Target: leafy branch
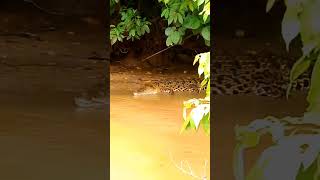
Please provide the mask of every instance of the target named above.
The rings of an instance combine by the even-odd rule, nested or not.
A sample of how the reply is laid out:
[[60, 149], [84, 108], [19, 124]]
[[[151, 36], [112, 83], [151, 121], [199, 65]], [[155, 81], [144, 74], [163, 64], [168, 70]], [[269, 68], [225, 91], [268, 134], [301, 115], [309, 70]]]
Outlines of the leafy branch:
[[198, 68], [198, 72], [199, 76], [203, 75], [204, 79], [202, 81], [200, 85], [200, 89], [199, 90], [205, 89], [206, 90], [206, 94], [205, 98], [197, 99], [191, 99], [187, 101], [184, 102], [183, 114], [183, 118], [184, 122], [181, 129], [181, 133], [186, 130], [189, 129], [193, 129], [197, 130], [201, 124], [203, 128], [207, 134], [210, 134], [210, 52], [205, 52], [207, 53], [201, 53], [196, 56], [193, 64], [197, 63], [198, 61], [199, 65]]
[[166, 44], [167, 46], [171, 46], [176, 44], [180, 44], [183, 42], [183, 38], [190, 30], [193, 35], [201, 35], [203, 38], [207, 46], [211, 45], [210, 44], [210, 0], [182, 0], [184, 1], [178, 0], [158, 0], [165, 5], [160, 16], [164, 18], [168, 21], [168, 26], [165, 31], [167, 37]]
[[116, 25], [110, 25], [110, 33], [111, 45], [115, 44], [117, 41], [122, 42], [126, 37], [126, 40], [132, 40], [138, 39], [146, 33], [150, 33], [150, 28], [148, 27], [152, 24], [150, 22], [145, 19], [147, 18], [142, 18], [135, 9], [131, 8], [125, 9], [127, 8], [123, 8], [120, 12], [121, 17], [121, 21]]

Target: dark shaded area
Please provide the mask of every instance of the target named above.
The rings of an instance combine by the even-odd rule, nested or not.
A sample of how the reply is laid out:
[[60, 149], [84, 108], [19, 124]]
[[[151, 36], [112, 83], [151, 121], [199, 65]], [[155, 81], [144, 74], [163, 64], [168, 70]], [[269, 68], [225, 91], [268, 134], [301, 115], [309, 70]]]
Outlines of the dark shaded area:
[[[216, 47], [215, 55], [228, 53], [229, 54], [246, 55], [248, 50], [253, 50], [260, 54], [271, 55], [287, 56], [288, 52], [285, 48], [284, 41], [281, 34], [281, 24], [283, 15], [285, 11], [285, 7], [282, 1], [276, 2], [273, 8], [266, 14], [266, 5], [267, 1], [256, 1], [252, 0], [236, 1], [220, 1], [220, 0], [215, 3], [216, 7], [213, 7], [214, 26], [213, 30]], [[297, 40], [292, 43], [289, 51], [290, 55], [295, 57], [300, 56], [300, 42]], [[236, 37], [237, 31], [244, 32], [244, 37]]]
[[107, 2], [103, 1], [78, 0], [4, 0], [0, 2], [1, 9], [20, 9], [18, 10], [30, 8], [28, 9], [35, 11], [44, 11], [42, 9], [49, 11], [53, 12], [57, 12], [66, 15], [76, 15], [80, 16], [93, 15], [98, 16], [101, 18], [105, 18], [106, 16]]

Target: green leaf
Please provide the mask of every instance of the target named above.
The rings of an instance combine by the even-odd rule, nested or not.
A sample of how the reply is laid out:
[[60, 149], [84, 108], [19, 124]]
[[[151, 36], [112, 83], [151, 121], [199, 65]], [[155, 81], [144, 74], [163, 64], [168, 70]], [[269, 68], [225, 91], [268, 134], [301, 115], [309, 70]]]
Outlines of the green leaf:
[[273, 6], [276, 0], [268, 0], [266, 8], [266, 12], [269, 12], [270, 10]]
[[120, 36], [116, 39], [121, 42], [123, 41], [123, 37]]
[[310, 89], [309, 92], [307, 99], [309, 103], [309, 106], [307, 110], [310, 112], [320, 112], [320, 54], [318, 54], [318, 57], [315, 64], [312, 72], [311, 83]]
[[210, 1], [208, 1], [205, 5], [202, 11], [201, 13], [200, 11], [200, 15], [204, 16], [203, 17], [203, 21], [206, 22], [206, 21], [210, 15]]
[[211, 112], [207, 113], [201, 121], [201, 124], [204, 130], [207, 135], [210, 135], [210, 113]]
[[204, 26], [206, 27], [202, 28], [201, 34], [204, 39], [208, 41], [210, 41], [210, 26]]
[[206, 93], [206, 97], [210, 97], [210, 91], [211, 93], [210, 88], [210, 80], [208, 84], [207, 83]]
[[178, 43], [180, 38], [181, 38], [180, 33], [178, 31], [174, 31], [170, 36], [171, 40], [173, 44], [177, 44]]
[[167, 8], [163, 10], [161, 14], [161, 17], [163, 17], [167, 18], [169, 13], [169, 9]]
[[293, 66], [291, 70], [290, 77], [290, 81], [294, 81], [295, 80], [302, 74], [310, 67], [311, 63], [310, 59], [309, 59], [304, 56], [302, 56]]
[[204, 67], [204, 72], [210, 75], [210, 52], [205, 52], [207, 53], [201, 53], [201, 56], [199, 61], [200, 65]]
[[167, 36], [166, 42], [166, 46], [171, 46], [173, 44], [170, 37], [171, 37], [170, 35], [168, 38]]
[[169, 9], [168, 10], [165, 15], [165, 18], [168, 19], [169, 17], [170, 12]]
[[248, 131], [244, 132], [240, 132], [241, 140], [242, 143], [246, 148], [255, 147], [257, 146], [260, 140], [260, 137], [258, 133], [256, 132], [251, 132]]
[[291, 70], [290, 75], [290, 83], [287, 90], [286, 95], [288, 99], [289, 95], [289, 94], [291, 90], [293, 82], [301, 75], [305, 72], [307, 71], [311, 64], [311, 61], [304, 56], [303, 56], [297, 61], [296, 61]]
[[170, 16], [168, 20], [168, 25], [169, 25], [173, 22], [174, 18], [173, 16]]
[[191, 129], [197, 129], [194, 121], [192, 118], [193, 117], [189, 115], [188, 117], [189, 119], [190, 124], [189, 122], [189, 124]]
[[199, 8], [204, 2], [204, 0], [198, 0], [197, 4]]
[[183, 26], [186, 28], [191, 29], [198, 29], [200, 27], [201, 23], [201, 22], [197, 16], [188, 15], [185, 19], [184, 22]]
[[164, 9], [161, 14], [160, 16], [163, 17], [165, 16], [165, 13], [167, 9]]
[[191, 0], [189, 1], [188, 2], [188, 6], [189, 8], [193, 13], [194, 9], [194, 5]]
[[190, 113], [191, 120], [193, 120], [190, 122], [193, 122], [195, 126], [195, 127], [197, 130], [199, 126], [201, 121], [204, 118], [204, 114], [205, 116], [204, 110], [202, 106], [198, 106], [198, 107], [192, 109]]
[[319, 169], [320, 167], [318, 167], [319, 163], [318, 165], [317, 159], [320, 157], [316, 157], [318, 158], [314, 160], [310, 167], [308, 167], [305, 171], [302, 165], [301, 167], [300, 167], [298, 175], [297, 174], [296, 180], [317, 180], [319, 179], [319, 175], [318, 177], [317, 175], [315, 179], [315, 174], [318, 173]]
[[205, 87], [203, 86], [207, 85], [208, 81], [208, 79], [203, 79], [201, 83], [201, 87]]
[[301, 28], [301, 32], [300, 32], [303, 45], [303, 50], [302, 48], [304, 55], [305, 55], [309, 54], [318, 44], [319, 46], [320, 29], [320, 25], [318, 19], [320, 15], [320, 10], [319, 12], [320, 4], [318, 1], [309, 1], [305, 3], [303, 8], [304, 8], [302, 13], [300, 13]]
[[198, 68], [198, 75], [201, 76], [204, 71], [204, 66], [200, 64]]
[[206, 24], [208, 22], [206, 22], [209, 16], [207, 15], [203, 15], [203, 20]]
[[129, 32], [129, 36], [130, 36], [134, 37], [136, 32], [135, 33], [135, 29], [131, 29]]
[[178, 32], [179, 32], [181, 36], [185, 35], [185, 33], [186, 29], [184, 27], [180, 27], [179, 29], [178, 27]]
[[111, 40], [111, 45], [115, 44], [117, 40], [117, 37], [113, 37]]
[[187, 1], [183, 1], [180, 6], [179, 11], [180, 12], [184, 12], [187, 7]]
[[184, 118], [184, 121], [180, 131], [180, 134], [187, 129], [187, 128], [190, 123], [190, 118], [186, 118], [185, 120]]
[[173, 18], [173, 22], [176, 23], [177, 23], [178, 17], [178, 13], [174, 13]]
[[210, 15], [203, 15], [203, 16], [204, 23], [202, 24], [206, 24], [210, 23]]
[[141, 20], [139, 19], [136, 20], [136, 25], [139, 26], [141, 26]]
[[144, 28], [147, 33], [150, 33], [150, 29], [149, 29], [148, 25], [144, 25]]
[[206, 46], [210, 46], [210, 41], [206, 40], [205, 39], [205, 44]]
[[195, 57], [193, 64], [194, 65], [198, 62], [200, 58], [200, 54], [197, 54]]
[[179, 12], [177, 15], [179, 23], [183, 24], [183, 19], [181, 14]]
[[170, 36], [172, 32], [174, 32], [176, 28], [174, 27], [167, 27], [165, 30], [165, 34], [166, 36]]
[[127, 20], [127, 14], [124, 12], [122, 12], [121, 15], [122, 15], [121, 19], [123, 22], [126, 18]]
[[287, 8], [282, 21], [282, 35], [284, 39], [286, 44], [286, 48], [289, 49], [290, 42], [299, 34], [300, 30], [300, 22], [298, 18], [298, 13], [296, 8]]

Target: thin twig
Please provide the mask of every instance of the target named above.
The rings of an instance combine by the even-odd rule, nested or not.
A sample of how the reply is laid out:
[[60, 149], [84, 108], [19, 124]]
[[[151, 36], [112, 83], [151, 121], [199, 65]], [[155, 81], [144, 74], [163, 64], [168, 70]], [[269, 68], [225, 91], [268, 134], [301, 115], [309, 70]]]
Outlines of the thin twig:
[[166, 48], [161, 50], [162, 51], [158, 51], [158, 52], [151, 55], [146, 58], [145, 58], [141, 61], [143, 62], [153, 57], [154, 56], [155, 56], [167, 50], [172, 47], [174, 46], [170, 46]]
[[[193, 177], [193, 178], [203, 180], [207, 180], [206, 174], [206, 170], [204, 172], [205, 173], [202, 177], [195, 175], [189, 163], [187, 162], [189, 161], [184, 160], [180, 161], [180, 166], [177, 165], [174, 160], [172, 156], [171, 152], [169, 152], [170, 158], [172, 162], [175, 166], [178, 169], [185, 174], [186, 174]], [[185, 168], [183, 168], [183, 162], [185, 162], [188, 167], [189, 171], [185, 170]], [[205, 166], [204, 168], [206, 169], [207, 163], [207, 161], [205, 161]]]
[[[141, 61], [143, 62], [151, 58], [152, 57], [157, 55], [171, 48], [172, 47], [176, 46], [174, 45], [172, 46], [170, 46], [155, 53], [151, 55], [146, 58], [145, 58]], [[193, 34], [192, 34], [188, 36], [184, 39], [184, 41], [192, 37], [193, 36], [195, 35]]]

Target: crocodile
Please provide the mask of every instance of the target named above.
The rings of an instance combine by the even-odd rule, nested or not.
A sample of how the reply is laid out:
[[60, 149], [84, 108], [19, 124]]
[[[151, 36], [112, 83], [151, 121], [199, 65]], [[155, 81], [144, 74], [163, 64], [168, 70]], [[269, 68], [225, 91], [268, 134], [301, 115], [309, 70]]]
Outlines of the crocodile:
[[107, 99], [106, 83], [99, 83], [97, 84], [88, 90], [83, 91], [78, 95], [74, 97], [74, 104], [79, 110], [84, 109], [90, 109], [94, 108], [94, 109], [106, 107], [107, 106], [109, 101]]
[[[237, 56], [233, 57], [229, 56], [216, 56], [211, 66], [211, 69], [213, 77], [211, 77], [210, 90], [212, 95], [246, 95], [250, 94], [260, 96], [265, 96], [277, 98], [284, 97], [289, 83], [290, 69], [294, 60], [292, 59], [285, 61], [284, 58], [272, 56], [271, 57], [245, 56]], [[146, 83], [139, 89], [133, 93], [134, 96], [138, 96], [160, 94], [174, 94], [178, 92], [184, 92], [201, 93], [205, 88], [201, 89], [200, 86], [201, 79], [198, 78], [185, 80], [181, 79], [171, 80], [156, 80]], [[295, 82], [293, 83], [292, 88], [293, 91], [298, 91], [305, 92], [308, 90], [310, 82], [310, 73], [306, 73]]]
[[[277, 98], [284, 97], [286, 93], [289, 82], [290, 70], [296, 59], [291, 59], [273, 56], [269, 57], [249, 56], [215, 56], [211, 66], [212, 75], [210, 85], [210, 89], [211, 95], [250, 95], [265, 96]], [[156, 80], [150, 80], [142, 83], [141, 87], [137, 90], [133, 92], [133, 96], [142, 96], [160, 94], [166, 94], [170, 95], [180, 93], [200, 93], [204, 92], [205, 88], [200, 88], [202, 78], [185, 78], [177, 77], [175, 78]], [[311, 71], [302, 75], [292, 86], [293, 91], [305, 92], [308, 90], [310, 83], [310, 77]], [[76, 102], [84, 107], [88, 106], [93, 107], [105, 104], [107, 103], [106, 98], [94, 98], [90, 96], [86, 98], [78, 98]]]
[[86, 93], [82, 93], [80, 96], [76, 96], [74, 99], [74, 104], [80, 109], [96, 108], [100, 108], [104, 107], [108, 105], [108, 102], [105, 93], [101, 92], [99, 92], [98, 95], [92, 96]]
[[134, 96], [155, 95], [153, 94], [169, 94], [171, 95], [179, 93], [201, 93], [206, 88], [201, 88], [200, 84], [201, 80], [200, 78], [189, 78], [187, 79], [176, 79], [158, 80], [154, 80], [144, 83], [142, 87], [133, 93]]

